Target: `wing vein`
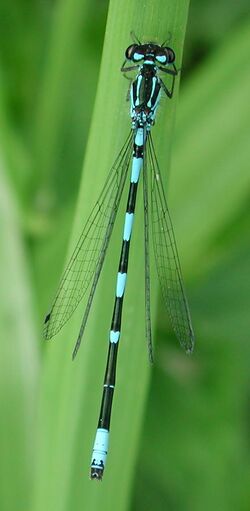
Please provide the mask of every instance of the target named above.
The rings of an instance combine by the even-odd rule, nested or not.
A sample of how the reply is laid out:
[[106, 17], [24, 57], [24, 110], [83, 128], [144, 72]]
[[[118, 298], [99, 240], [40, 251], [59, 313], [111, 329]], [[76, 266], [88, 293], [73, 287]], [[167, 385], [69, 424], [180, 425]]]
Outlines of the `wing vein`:
[[192, 352], [194, 344], [194, 335], [189, 310], [188, 304], [185, 293], [181, 270], [173, 228], [166, 200], [160, 171], [154, 148], [151, 134], [149, 134], [148, 141], [148, 156], [151, 173], [151, 214], [153, 238], [153, 242], [157, 271], [163, 296], [170, 318], [173, 329], [180, 343], [187, 352]]
[[72, 315], [74, 311], [86, 293], [92, 281], [92, 288], [96, 278], [95, 289], [101, 270], [115, 220], [119, 204], [124, 186], [132, 153], [133, 132], [131, 130], [118, 156], [109, 173], [100, 195], [87, 220], [76, 246], [63, 274], [58, 290], [49, 313], [45, 318], [44, 337], [49, 339], [56, 335]]

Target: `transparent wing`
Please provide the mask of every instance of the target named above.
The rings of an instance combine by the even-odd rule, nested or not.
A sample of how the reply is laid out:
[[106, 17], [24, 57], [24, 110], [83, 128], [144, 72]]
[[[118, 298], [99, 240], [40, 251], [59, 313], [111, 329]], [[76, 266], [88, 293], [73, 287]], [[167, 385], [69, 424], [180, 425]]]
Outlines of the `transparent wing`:
[[84, 227], [81, 235], [62, 277], [57, 294], [55, 298], [50, 311], [45, 318], [44, 333], [45, 339], [49, 339], [59, 332], [59, 331], [69, 319], [88, 289], [94, 279], [96, 285], [100, 274], [115, 220], [123, 189], [126, 179], [132, 153], [133, 132], [131, 131], [113, 166], [110, 171], [99, 198], [92, 211]]
[[152, 364], [153, 362], [153, 352], [152, 339], [151, 316], [150, 289], [150, 262], [149, 239], [149, 221], [148, 219], [149, 215], [148, 206], [149, 202], [148, 197], [148, 179], [146, 142], [144, 142], [143, 174], [143, 195], [144, 217], [144, 248], [145, 270], [145, 316], [146, 336], [148, 348], [149, 359]]
[[148, 156], [148, 162], [151, 172], [151, 213], [154, 250], [158, 275], [163, 296], [170, 318], [173, 329], [180, 343], [187, 352], [192, 352], [194, 345], [194, 336], [187, 300], [185, 294], [181, 270], [172, 223], [167, 205], [158, 163], [156, 157], [151, 135], [149, 133], [147, 146]]

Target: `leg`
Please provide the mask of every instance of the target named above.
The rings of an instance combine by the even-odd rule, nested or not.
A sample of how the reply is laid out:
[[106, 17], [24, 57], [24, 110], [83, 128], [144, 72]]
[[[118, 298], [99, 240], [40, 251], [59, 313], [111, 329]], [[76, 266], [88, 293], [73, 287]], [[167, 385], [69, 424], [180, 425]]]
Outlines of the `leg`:
[[137, 65], [126, 67], [125, 66], [126, 61], [125, 60], [120, 70], [124, 73], [135, 70], [139, 70], [138, 69], [139, 66]]
[[160, 80], [161, 86], [167, 96], [171, 99], [173, 95], [175, 82], [175, 79], [178, 74], [178, 70], [177, 70], [175, 65], [173, 64], [174, 69], [165, 69], [161, 67], [160, 66], [160, 70], [171, 75], [172, 77], [172, 83], [170, 91], [168, 88], [162, 80], [163, 79], [159, 78]]
[[174, 89], [175, 79], [175, 75], [173, 78], [171, 89], [169, 90], [161, 79], [160, 80], [161, 86], [168, 98], [169, 97], [171, 99], [173, 95]]
[[138, 65], [128, 67], [124, 67], [126, 62], [126, 60], [125, 60], [121, 68], [122, 73], [123, 71], [123, 76], [127, 79], [128, 79], [130, 83], [129, 86], [128, 91], [126, 97], [126, 101], [129, 101], [130, 97], [130, 89], [132, 81], [132, 78], [129, 77], [125, 74], [130, 71], [136, 70], [138, 69]]
[[138, 69], [138, 65], [128, 66], [130, 67], [125, 67], [126, 61], [127, 60], [125, 60], [121, 68], [121, 72], [123, 72], [123, 76], [127, 79], [128, 79], [130, 83], [129, 86], [128, 91], [126, 97], [126, 101], [129, 101], [130, 97], [130, 89], [132, 81], [132, 78], [129, 77], [125, 74], [130, 71], [136, 70]]
[[127, 89], [126, 101], [129, 101], [130, 99], [130, 93], [132, 81], [132, 79], [130, 79], [127, 77], [125, 78], [129, 79], [130, 82], [128, 90]]
[[165, 68], [161, 66], [159, 66], [159, 69], [163, 72], [172, 76], [177, 76], [179, 71], [181, 70], [177, 70], [176, 66], [174, 65], [176, 64], [172, 64], [174, 69], [171, 69]]

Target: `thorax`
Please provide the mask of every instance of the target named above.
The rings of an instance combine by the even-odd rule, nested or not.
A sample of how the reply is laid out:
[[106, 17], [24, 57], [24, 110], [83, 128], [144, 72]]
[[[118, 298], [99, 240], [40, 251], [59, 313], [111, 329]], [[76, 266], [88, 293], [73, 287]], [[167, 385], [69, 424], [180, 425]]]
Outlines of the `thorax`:
[[157, 66], [152, 64], [144, 63], [141, 67], [136, 79], [132, 82], [131, 89], [131, 110], [132, 126], [135, 127], [139, 125], [141, 126], [146, 124], [148, 129], [154, 124], [156, 111], [159, 101], [161, 89], [161, 83], [157, 73]]

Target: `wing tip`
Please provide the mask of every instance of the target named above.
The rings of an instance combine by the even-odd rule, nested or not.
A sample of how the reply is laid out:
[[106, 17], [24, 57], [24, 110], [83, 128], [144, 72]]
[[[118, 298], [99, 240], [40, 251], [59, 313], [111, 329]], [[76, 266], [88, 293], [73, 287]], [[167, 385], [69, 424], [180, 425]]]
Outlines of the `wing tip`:
[[49, 321], [51, 316], [51, 312], [49, 312], [46, 316], [44, 321], [44, 325], [45, 324]]
[[72, 361], [74, 361], [77, 355], [80, 345], [81, 339], [80, 340], [78, 336], [78, 338], [74, 348], [72, 355]]
[[47, 325], [45, 326], [44, 327], [43, 336], [45, 340], [47, 340], [51, 339], [52, 335], [50, 334], [49, 333], [49, 322], [51, 318], [51, 310], [46, 316], [44, 320], [44, 325]]
[[191, 331], [190, 334], [188, 341], [189, 342], [184, 342], [184, 347], [187, 355], [192, 355], [193, 351], [194, 351], [195, 343], [195, 339], [193, 331]]

